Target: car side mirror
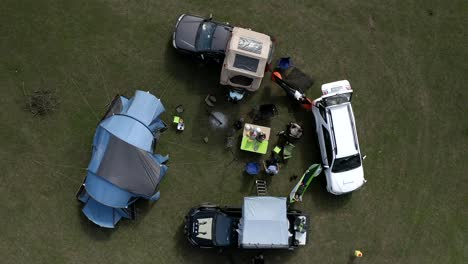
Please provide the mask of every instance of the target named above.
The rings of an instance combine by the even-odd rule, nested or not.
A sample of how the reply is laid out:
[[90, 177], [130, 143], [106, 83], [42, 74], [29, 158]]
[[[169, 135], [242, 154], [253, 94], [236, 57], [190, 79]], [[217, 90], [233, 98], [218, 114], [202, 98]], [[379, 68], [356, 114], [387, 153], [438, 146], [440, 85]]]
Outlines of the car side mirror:
[[210, 12], [209, 19], [207, 19], [211, 21], [213, 18], [212, 12], [211, 14]]

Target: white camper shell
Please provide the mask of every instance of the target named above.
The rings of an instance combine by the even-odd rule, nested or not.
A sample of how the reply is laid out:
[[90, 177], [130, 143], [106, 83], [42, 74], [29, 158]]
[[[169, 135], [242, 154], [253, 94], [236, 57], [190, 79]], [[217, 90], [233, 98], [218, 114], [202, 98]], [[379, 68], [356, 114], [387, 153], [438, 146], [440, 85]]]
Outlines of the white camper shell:
[[231, 38], [226, 49], [226, 53], [221, 73], [220, 82], [223, 85], [242, 88], [253, 92], [259, 89], [267, 65], [271, 60], [273, 49], [273, 43], [270, 36], [260, 33], [237, 27], [233, 27]]

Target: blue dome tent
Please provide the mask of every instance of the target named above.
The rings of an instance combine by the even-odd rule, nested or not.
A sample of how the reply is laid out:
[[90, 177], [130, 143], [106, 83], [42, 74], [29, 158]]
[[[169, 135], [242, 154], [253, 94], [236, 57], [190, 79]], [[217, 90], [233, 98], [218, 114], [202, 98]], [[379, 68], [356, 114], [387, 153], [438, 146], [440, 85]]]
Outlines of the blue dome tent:
[[159, 184], [166, 173], [167, 167], [164, 163], [168, 160], [168, 156], [162, 156], [153, 152], [156, 143], [156, 135], [162, 130], [166, 128], [165, 124], [159, 117], [165, 110], [160, 100], [148, 92], [136, 91], [135, 96], [130, 99], [119, 95], [114, 99], [97, 128], [93, 141], [92, 155], [84, 182], [77, 194], [78, 200], [84, 203], [83, 212], [89, 220], [102, 227], [113, 228], [121, 218], [135, 219], [134, 202], [141, 198], [155, 201], [159, 199], [160, 194], [158, 190]]

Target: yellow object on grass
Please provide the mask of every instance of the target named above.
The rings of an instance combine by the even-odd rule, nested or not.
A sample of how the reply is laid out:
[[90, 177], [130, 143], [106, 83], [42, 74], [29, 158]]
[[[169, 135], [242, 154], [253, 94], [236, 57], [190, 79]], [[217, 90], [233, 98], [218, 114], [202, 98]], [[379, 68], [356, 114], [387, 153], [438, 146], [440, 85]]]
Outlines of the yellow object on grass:
[[276, 152], [274, 153], [279, 154], [281, 152], [281, 148], [279, 146], [275, 146], [275, 149], [274, 147], [273, 152]]

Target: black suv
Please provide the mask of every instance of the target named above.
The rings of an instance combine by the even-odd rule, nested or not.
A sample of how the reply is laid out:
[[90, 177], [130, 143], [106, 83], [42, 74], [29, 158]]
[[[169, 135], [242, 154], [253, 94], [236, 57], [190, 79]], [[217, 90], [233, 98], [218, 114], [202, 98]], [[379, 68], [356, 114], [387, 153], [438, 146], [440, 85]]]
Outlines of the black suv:
[[182, 14], [177, 20], [173, 34], [173, 44], [174, 48], [183, 53], [189, 54], [198, 59], [206, 61], [211, 61], [217, 63], [222, 63], [224, 59], [226, 47], [231, 35], [232, 26], [222, 23], [212, 21], [211, 17], [207, 19], [202, 17], [186, 14]]

